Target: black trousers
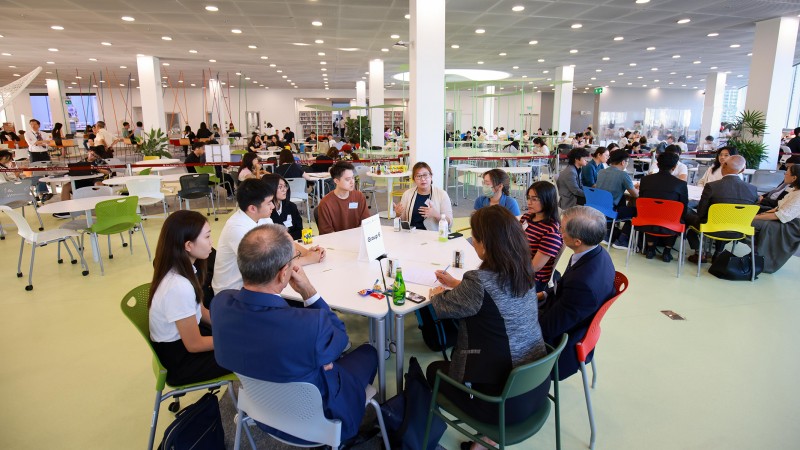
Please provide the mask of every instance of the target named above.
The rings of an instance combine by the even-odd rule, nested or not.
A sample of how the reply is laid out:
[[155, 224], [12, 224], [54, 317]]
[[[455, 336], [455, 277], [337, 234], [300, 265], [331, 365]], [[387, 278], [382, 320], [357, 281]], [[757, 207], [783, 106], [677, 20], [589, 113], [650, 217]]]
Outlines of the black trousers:
[[[194, 353], [189, 352], [181, 340], [171, 342], [151, 342], [161, 362], [167, 370], [167, 383], [172, 386], [177, 386], [201, 382], [229, 374], [231, 371], [219, 366], [215, 359], [213, 351]], [[201, 336], [211, 336], [211, 328], [201, 322], [200, 327]]]

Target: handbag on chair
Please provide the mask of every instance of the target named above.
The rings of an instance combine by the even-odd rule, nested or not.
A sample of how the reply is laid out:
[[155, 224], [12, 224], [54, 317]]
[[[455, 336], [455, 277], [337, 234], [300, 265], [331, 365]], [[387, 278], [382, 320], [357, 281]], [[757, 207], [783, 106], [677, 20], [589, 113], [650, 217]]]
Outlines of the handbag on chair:
[[[752, 252], [746, 255], [738, 257], [725, 249], [716, 258], [709, 268], [709, 272], [718, 278], [736, 281], [748, 281], [752, 279]], [[755, 279], [764, 270], [764, 256], [755, 255]]]

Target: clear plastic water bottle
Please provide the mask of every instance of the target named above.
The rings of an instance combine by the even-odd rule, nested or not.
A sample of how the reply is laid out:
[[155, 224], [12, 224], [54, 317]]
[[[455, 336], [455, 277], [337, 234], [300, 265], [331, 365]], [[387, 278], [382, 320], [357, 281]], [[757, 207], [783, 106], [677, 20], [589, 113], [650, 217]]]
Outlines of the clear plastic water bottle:
[[446, 242], [448, 239], [449, 232], [447, 220], [445, 216], [442, 216], [439, 221], [438, 227], [439, 231], [438, 237], [440, 242]]
[[400, 306], [404, 305], [405, 301], [406, 292], [406, 288], [402, 273], [402, 269], [397, 266], [396, 271], [395, 279], [393, 285], [393, 293], [392, 291], [393, 302], [396, 306]]

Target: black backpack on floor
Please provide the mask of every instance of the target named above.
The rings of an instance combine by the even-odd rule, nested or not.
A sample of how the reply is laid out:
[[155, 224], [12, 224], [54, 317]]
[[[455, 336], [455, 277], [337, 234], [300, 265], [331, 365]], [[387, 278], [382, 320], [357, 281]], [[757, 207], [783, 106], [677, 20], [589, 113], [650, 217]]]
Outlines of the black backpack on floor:
[[225, 450], [224, 433], [218, 399], [214, 392], [206, 393], [195, 403], [186, 407], [177, 414], [175, 419], [165, 431], [163, 439], [157, 450]]
[[441, 351], [445, 360], [449, 360], [446, 354], [446, 349], [454, 346], [456, 341], [458, 330], [458, 324], [456, 320], [452, 319], [439, 319], [436, 314], [434, 308], [430, 305], [419, 309], [415, 312], [418, 322], [418, 327], [422, 331], [423, 339], [428, 348], [434, 351]]

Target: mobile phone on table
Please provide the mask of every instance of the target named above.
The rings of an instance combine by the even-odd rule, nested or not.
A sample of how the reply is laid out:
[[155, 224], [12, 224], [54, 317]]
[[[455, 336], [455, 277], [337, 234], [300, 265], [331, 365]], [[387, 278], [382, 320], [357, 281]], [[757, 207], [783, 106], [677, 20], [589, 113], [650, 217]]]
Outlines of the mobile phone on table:
[[409, 231], [411, 230], [411, 227], [410, 222], [406, 221], [402, 221], [400, 222], [401, 228], [402, 230]]
[[410, 301], [416, 303], [421, 303], [427, 300], [425, 296], [409, 291], [407, 291], [406, 294], [406, 298]]
[[448, 239], [452, 240], [453, 239], [461, 237], [463, 237], [463, 234], [458, 232], [453, 232], [448, 235]]

